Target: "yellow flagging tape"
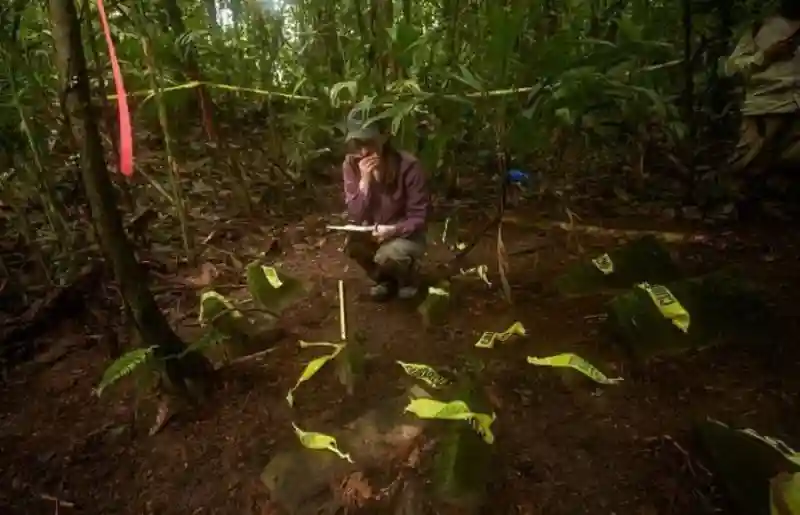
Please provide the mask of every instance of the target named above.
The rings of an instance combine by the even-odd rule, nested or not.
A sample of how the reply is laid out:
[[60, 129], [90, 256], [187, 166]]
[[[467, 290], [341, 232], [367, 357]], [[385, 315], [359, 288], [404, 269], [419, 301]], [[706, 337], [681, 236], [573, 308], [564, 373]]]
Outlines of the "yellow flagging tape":
[[326, 342], [312, 343], [300, 341], [300, 346], [305, 348], [310, 347], [320, 347], [322, 346], [334, 348], [330, 354], [319, 357], [309, 362], [293, 387], [289, 391], [286, 396], [287, 403], [292, 407], [294, 400], [293, 394], [300, 385], [310, 379], [327, 363], [335, 358], [345, 346], [345, 344], [335, 344]]
[[503, 342], [507, 341], [512, 335], [524, 336], [527, 334], [525, 329], [521, 322], [514, 322], [509, 328], [504, 331], [499, 333], [495, 332], [484, 332], [474, 347], [481, 348], [485, 348], [489, 349], [493, 348], [496, 341]]
[[647, 292], [650, 297], [663, 316], [674, 324], [682, 332], [687, 333], [690, 325], [690, 316], [678, 300], [669, 289], [662, 285], [651, 285], [644, 281], [637, 286]]
[[[244, 87], [200, 81], [193, 81], [179, 85], [161, 88], [161, 93], [165, 93], [175, 91], [187, 89], [193, 89], [202, 86], [213, 88], [246, 93], [252, 93], [261, 95], [278, 97], [292, 100], [311, 101], [317, 101], [317, 98], [280, 92], [269, 91], [255, 88]], [[128, 93], [128, 97], [137, 97], [141, 96], [145, 97], [145, 101], [155, 96], [156, 92], [152, 89], [147, 89]], [[117, 98], [117, 94], [107, 95], [108, 99], [113, 100]]]
[[406, 407], [405, 411], [413, 414], [422, 419], [457, 420], [464, 420], [468, 422], [474, 431], [488, 444], [494, 444], [494, 436], [491, 430], [491, 425], [497, 419], [495, 414], [490, 415], [473, 412], [465, 402], [458, 400], [445, 403], [445, 402], [427, 398], [412, 399]]
[[212, 322], [207, 315], [206, 310], [205, 301], [212, 299], [219, 301], [230, 314], [233, 318], [244, 318], [242, 312], [235, 308], [232, 302], [217, 292], [212, 290], [205, 292], [201, 295], [200, 304], [199, 320], [202, 326]]
[[605, 275], [611, 275], [614, 271], [614, 265], [609, 254], [606, 253], [591, 260], [594, 266]]
[[396, 362], [402, 367], [406, 374], [429, 385], [433, 388], [441, 388], [447, 385], [449, 381], [430, 366], [423, 364], [411, 363], [407, 363], [400, 361]]
[[460, 269], [460, 275], [467, 275], [474, 274], [478, 276], [478, 277], [491, 288], [492, 284], [488, 278], [488, 266], [484, 264], [478, 266], [467, 269]]
[[527, 362], [532, 365], [556, 367], [568, 368], [572, 368], [580, 372], [591, 379], [601, 384], [616, 384], [624, 380], [621, 378], [610, 378], [605, 375], [587, 361], [576, 354], [570, 353], [565, 353], [543, 358], [528, 357]]
[[262, 266], [262, 270], [267, 280], [272, 287], [276, 289], [280, 288], [284, 284], [279, 277], [276, 269], [273, 267]]
[[322, 433], [312, 432], [307, 432], [302, 430], [292, 423], [295, 432], [301, 444], [308, 449], [317, 450], [326, 450], [331, 452], [343, 459], [353, 464], [353, 461], [349, 454], [343, 453], [338, 447], [337, 440], [333, 437]]

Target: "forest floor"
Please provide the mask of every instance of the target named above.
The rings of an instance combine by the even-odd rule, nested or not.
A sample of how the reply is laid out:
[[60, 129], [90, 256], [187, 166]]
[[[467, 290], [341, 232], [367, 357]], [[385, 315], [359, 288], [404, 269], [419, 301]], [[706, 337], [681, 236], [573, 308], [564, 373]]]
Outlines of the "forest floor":
[[[353, 417], [400, 390], [398, 360], [436, 365], [449, 365], [473, 345], [483, 331], [501, 331], [517, 320], [528, 328], [529, 336], [510, 340], [500, 350], [487, 350], [484, 382], [497, 408], [496, 444], [501, 463], [492, 477], [491, 514], [707, 514], [727, 511], [713, 479], [695, 461], [691, 439], [692, 421], [709, 416], [796, 443], [800, 440], [797, 406], [800, 323], [795, 317], [800, 273], [796, 258], [800, 237], [776, 227], [723, 230], [700, 226], [679, 228], [701, 237], [671, 247], [685, 267], [702, 273], [730, 263], [744, 264], [762, 284], [768, 285], [786, 338], [769, 346], [736, 343], [631, 367], [622, 350], [598, 336], [606, 298], [561, 299], [548, 293], [547, 283], [581, 255], [561, 230], [533, 230], [524, 220], [538, 221], [542, 214], [524, 209], [505, 225], [504, 238], [509, 251], [547, 242], [539, 253], [513, 256], [509, 265], [514, 304], [507, 305], [496, 288], [489, 289], [480, 280], [460, 279], [456, 303], [445, 326], [425, 329], [412, 306], [398, 303], [373, 304], [364, 297], [368, 284], [362, 273], [341, 255], [342, 236], [323, 233], [325, 214], [320, 206], [306, 209], [302, 222], [279, 223], [272, 217], [259, 222], [217, 218], [217, 223], [197, 228], [198, 239], [205, 241], [201, 267], [174, 267], [177, 245], [139, 256], [156, 265], [152, 287], [175, 325], [197, 310], [197, 292], [213, 278], [223, 294], [240, 288], [243, 262], [274, 251], [282, 269], [305, 281], [312, 292], [283, 315], [281, 324], [291, 333], [262, 359], [240, 363], [223, 371], [215, 396], [196, 411], [181, 412], [155, 436], [146, 436], [152, 418], [136, 417], [133, 385], [124, 381], [98, 399], [92, 392], [108, 363], [108, 351], [89, 322], [71, 318], [43, 337], [47, 351], [12, 371], [0, 390], [0, 512], [11, 514], [218, 514], [271, 513], [259, 475], [281, 443], [293, 438], [291, 422], [316, 428]], [[331, 373], [321, 373], [299, 388], [294, 413], [284, 398], [313, 352], [299, 349], [296, 340], [331, 341], [338, 339], [336, 280], [346, 281], [351, 326], [367, 336], [368, 351], [379, 355], [354, 395], [346, 396]], [[545, 369], [524, 364], [525, 355], [543, 356], [576, 351], [610, 376], [624, 376], [622, 384], [590, 390], [572, 388]], [[588, 255], [619, 244], [615, 232], [581, 233], [579, 242]], [[470, 264], [496, 265], [493, 235], [470, 256]], [[339, 193], [329, 192], [319, 197], [337, 200]], [[440, 259], [433, 247], [430, 260]]]

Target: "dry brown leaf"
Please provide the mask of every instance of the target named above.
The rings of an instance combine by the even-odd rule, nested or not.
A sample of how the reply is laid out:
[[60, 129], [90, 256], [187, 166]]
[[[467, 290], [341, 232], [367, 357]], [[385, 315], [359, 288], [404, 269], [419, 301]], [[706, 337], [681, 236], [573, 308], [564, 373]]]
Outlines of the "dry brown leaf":
[[358, 508], [362, 507], [366, 502], [373, 497], [373, 492], [371, 487], [364, 477], [362, 472], [357, 471], [344, 478], [339, 486], [338, 495], [340, 501], [344, 506]]
[[149, 431], [149, 435], [152, 436], [159, 432], [167, 423], [172, 414], [170, 406], [169, 398], [165, 397], [159, 401], [155, 422]]
[[209, 285], [218, 275], [216, 268], [212, 263], [203, 263], [200, 268], [200, 272], [198, 275], [187, 278], [187, 282], [196, 287], [204, 287]]

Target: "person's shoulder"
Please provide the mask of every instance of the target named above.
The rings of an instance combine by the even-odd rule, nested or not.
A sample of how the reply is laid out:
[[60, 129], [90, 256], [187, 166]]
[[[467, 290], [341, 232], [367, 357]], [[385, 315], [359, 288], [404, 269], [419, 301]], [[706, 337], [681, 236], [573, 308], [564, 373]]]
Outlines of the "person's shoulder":
[[399, 153], [401, 157], [401, 161], [403, 165], [402, 168], [407, 169], [421, 165], [421, 161], [419, 160], [417, 156], [407, 151], [401, 150]]
[[355, 156], [351, 154], [346, 154], [343, 159], [342, 163], [342, 167], [343, 169], [348, 168], [354, 168], [355, 166]]

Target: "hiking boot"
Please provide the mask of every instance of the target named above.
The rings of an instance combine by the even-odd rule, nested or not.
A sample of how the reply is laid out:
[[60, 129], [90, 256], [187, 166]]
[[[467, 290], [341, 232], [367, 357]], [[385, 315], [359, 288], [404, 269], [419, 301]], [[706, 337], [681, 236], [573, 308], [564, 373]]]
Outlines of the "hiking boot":
[[380, 302], [388, 300], [392, 295], [393, 291], [392, 284], [388, 282], [380, 282], [370, 288], [370, 296], [372, 300]]

